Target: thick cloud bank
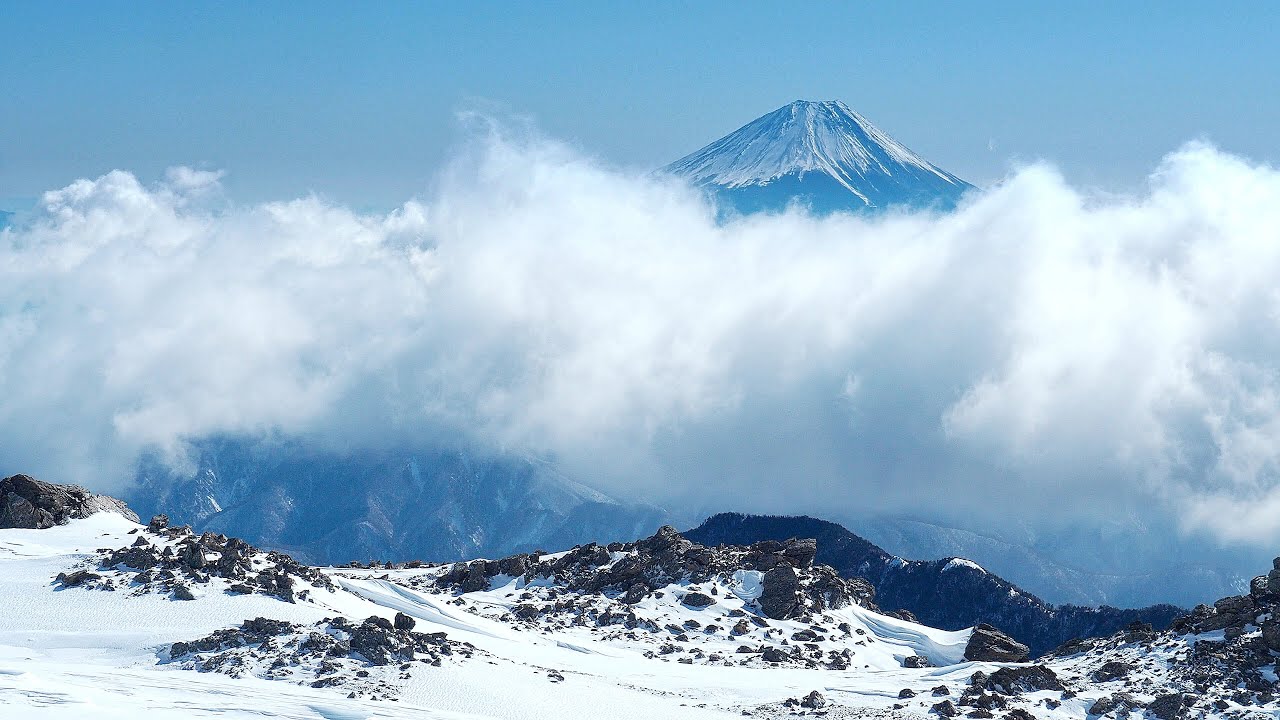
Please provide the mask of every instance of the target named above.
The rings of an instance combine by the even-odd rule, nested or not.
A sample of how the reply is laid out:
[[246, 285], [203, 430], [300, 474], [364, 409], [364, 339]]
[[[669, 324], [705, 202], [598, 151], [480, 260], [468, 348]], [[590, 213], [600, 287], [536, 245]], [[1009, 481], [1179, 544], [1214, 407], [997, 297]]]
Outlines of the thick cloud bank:
[[386, 215], [363, 214], [313, 197], [248, 207], [226, 202], [214, 174], [178, 169], [153, 185], [120, 171], [47, 193], [35, 217], [0, 236], [0, 465], [105, 487], [123, 483], [139, 453], [155, 449], [181, 464], [186, 441], [218, 433], [303, 435], [339, 448], [390, 445], [443, 433], [554, 456], [579, 478], [625, 496], [755, 510], [839, 512], [925, 508], [937, 515], [1021, 513], [1039, 521], [1068, 522], [1116, 513], [1148, 513], [1227, 541], [1267, 542], [1280, 535], [1280, 173], [1198, 144], [1169, 155], [1139, 197], [1082, 196], [1049, 167], [1029, 166], [949, 215], [810, 218], [801, 212], [720, 222], [702, 197], [672, 182], [612, 171], [555, 143], [494, 132], [441, 174], [437, 190]]

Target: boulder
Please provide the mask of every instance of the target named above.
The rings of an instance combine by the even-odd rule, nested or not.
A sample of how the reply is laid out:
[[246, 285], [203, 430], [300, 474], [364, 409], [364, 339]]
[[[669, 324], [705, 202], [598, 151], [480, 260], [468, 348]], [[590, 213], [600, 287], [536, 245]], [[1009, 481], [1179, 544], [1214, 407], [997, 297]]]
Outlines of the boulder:
[[702, 608], [714, 604], [715, 600], [709, 596], [701, 592], [694, 591], [686, 593], [682, 599], [683, 604], [695, 608]]
[[1027, 661], [1029, 657], [1028, 647], [988, 624], [982, 623], [975, 628], [965, 649], [964, 655], [965, 659], [973, 661], [1018, 663]]
[[1161, 720], [1180, 720], [1187, 717], [1191, 703], [1189, 698], [1180, 693], [1171, 693], [1156, 697], [1147, 706], [1148, 711], [1153, 715]]
[[393, 626], [395, 630], [412, 630], [416, 625], [416, 620], [412, 617], [401, 612], [397, 612], [393, 621]]
[[811, 709], [820, 709], [826, 706], [826, 701], [823, 695], [816, 690], [813, 690], [800, 701], [800, 706]]
[[960, 713], [955, 705], [949, 700], [944, 700], [935, 704], [930, 708], [930, 712], [945, 717], [955, 717]]
[[106, 496], [94, 495], [84, 488], [76, 485], [58, 485], [41, 481], [26, 475], [19, 474], [0, 480], [0, 528], [44, 529], [64, 524], [73, 519], [81, 519], [98, 512], [113, 512], [137, 523], [138, 518], [123, 502]]
[[799, 596], [800, 585], [795, 569], [788, 565], [779, 565], [765, 573], [762, 580], [762, 592], [758, 601], [762, 611], [767, 617], [780, 620], [793, 618], [799, 615], [803, 609]]
[[784, 559], [793, 566], [799, 568], [806, 568], [812, 566], [817, 550], [817, 539], [809, 538], [807, 539], [791, 539], [784, 545], [782, 552]]
[[1065, 688], [1054, 671], [1042, 665], [1031, 665], [1022, 667], [1004, 667], [992, 673], [987, 680], [987, 685], [991, 690], [1007, 695], [1011, 695], [1046, 690], [1063, 691]]
[[1119, 661], [1108, 661], [1092, 673], [1090, 677], [1095, 682], [1105, 682], [1125, 678], [1133, 668], [1130, 664]]

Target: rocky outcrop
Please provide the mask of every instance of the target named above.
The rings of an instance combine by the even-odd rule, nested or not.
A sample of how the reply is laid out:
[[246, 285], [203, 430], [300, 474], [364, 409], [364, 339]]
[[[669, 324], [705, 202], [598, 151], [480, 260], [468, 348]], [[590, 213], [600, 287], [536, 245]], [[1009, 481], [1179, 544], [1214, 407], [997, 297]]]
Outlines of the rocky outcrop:
[[163, 515], [151, 519], [146, 530], [139, 533], [133, 544], [123, 548], [101, 550], [98, 555], [96, 572], [80, 571], [59, 574], [54, 581], [64, 587], [84, 587], [109, 590], [126, 589], [143, 593], [171, 594], [175, 600], [190, 600], [196, 597], [193, 588], [208, 586], [215, 577], [223, 580], [222, 586], [230, 593], [270, 595], [291, 603], [316, 589], [332, 590], [335, 586], [326, 574], [312, 567], [300, 564], [287, 554], [262, 551], [239, 539], [212, 533], [196, 534], [186, 526], [170, 527]]
[[27, 475], [19, 474], [0, 480], [0, 528], [44, 529], [65, 524], [71, 520], [84, 518], [99, 512], [110, 512], [119, 514], [135, 522], [139, 519], [122, 501], [106, 496], [96, 495], [77, 485], [58, 485], [38, 480]]
[[171, 644], [165, 662], [204, 672], [218, 672], [237, 677], [248, 675], [277, 679], [287, 679], [314, 687], [339, 687], [350, 691], [350, 697], [372, 696], [375, 700], [393, 698], [397, 693], [397, 680], [407, 679], [414, 667], [441, 665], [445, 659], [467, 659], [478, 651], [469, 644], [449, 640], [445, 633], [416, 633], [398, 617], [396, 623], [374, 615], [359, 623], [342, 617], [328, 618], [309, 626], [261, 617], [244, 621], [241, 626], [219, 630], [203, 638]]
[[1029, 656], [1028, 647], [988, 624], [982, 623], [975, 628], [966, 646], [964, 656], [967, 660], [976, 661], [1017, 663], [1027, 661]]
[[814, 562], [834, 567], [843, 578], [864, 577], [875, 589], [876, 603], [893, 614], [940, 629], [959, 630], [984, 622], [996, 626], [1027, 647], [1035, 658], [1071, 639], [1110, 634], [1137, 620], [1161, 629], [1186, 611], [1168, 604], [1133, 610], [1104, 607], [1054, 606], [969, 562], [952, 559], [921, 561], [900, 559], [835, 523], [807, 517], [757, 516], [722, 512], [683, 534], [691, 540], [706, 545], [724, 544], [741, 545], [799, 537], [816, 539]]
[[[1210, 703], [1219, 711], [1231, 704], [1242, 706], [1259, 705], [1270, 707], [1280, 692], [1280, 684], [1273, 679], [1276, 656], [1280, 648], [1280, 558], [1275, 559], [1271, 572], [1253, 579], [1249, 594], [1222, 598], [1211, 605], [1201, 605], [1171, 623], [1169, 630], [1161, 631], [1138, 621], [1111, 635], [1074, 641], [1055, 650], [1048, 658], [1064, 662], [1060, 667], [1081, 667], [1080, 680], [1092, 683], [1115, 683], [1127, 689], [1140, 682], [1144, 694], [1155, 698], [1145, 705], [1148, 714], [1161, 720], [1180, 720], [1203, 715], [1203, 704]], [[1099, 715], [1143, 706], [1127, 694], [1121, 691], [1098, 699], [1089, 713]], [[1153, 664], [1145, 659], [1156, 655], [1164, 658]]]
[[791, 538], [785, 541], [766, 541], [743, 547], [709, 547], [692, 542], [668, 525], [650, 537], [636, 542], [578, 546], [551, 561], [540, 554], [523, 554], [496, 560], [480, 560], [453, 565], [436, 579], [436, 585], [465, 593], [486, 590], [494, 577], [554, 578], [568, 590], [595, 593], [616, 593], [623, 603], [634, 605], [658, 589], [674, 583], [691, 584], [682, 597], [685, 605], [699, 608], [714, 605], [715, 599], [694, 586], [716, 578], [725, 578], [740, 570], [762, 572], [762, 593], [757, 602], [761, 614], [772, 619], [792, 619], [825, 609], [843, 607], [853, 603], [875, 610], [874, 591], [866, 580], [841, 578], [831, 567], [812, 564], [817, 546], [813, 540]]

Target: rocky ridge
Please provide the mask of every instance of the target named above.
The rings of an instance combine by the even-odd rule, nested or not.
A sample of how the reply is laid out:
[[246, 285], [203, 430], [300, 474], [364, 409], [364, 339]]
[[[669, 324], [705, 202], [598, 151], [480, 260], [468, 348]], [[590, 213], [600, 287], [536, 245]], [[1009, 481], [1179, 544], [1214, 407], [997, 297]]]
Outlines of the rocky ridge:
[[[793, 619], [854, 603], [875, 611], [874, 589], [861, 578], [841, 578], [831, 567], [813, 564], [817, 548], [816, 540], [791, 538], [784, 542], [766, 541], [746, 547], [707, 547], [689, 541], [671, 526], [664, 526], [649, 538], [632, 543], [588, 544], [546, 559], [540, 554], [519, 554], [495, 561], [483, 560], [455, 564], [435, 581], [437, 585], [468, 592], [487, 588], [494, 576], [523, 576], [528, 582], [536, 578], [551, 578], [566, 591], [591, 593], [604, 592], [632, 606], [666, 585], [678, 582], [698, 584], [718, 579], [727, 582], [735, 572], [761, 572], [761, 593], [756, 603], [761, 615], [774, 619]], [[711, 605], [711, 597], [693, 590], [684, 596], [684, 603], [695, 606]]]
[[1122, 715], [1141, 710], [1161, 720], [1184, 720], [1210, 712], [1236, 718], [1276, 716], [1280, 687], [1276, 672], [1280, 646], [1280, 558], [1276, 558], [1270, 573], [1253, 578], [1249, 594], [1222, 598], [1211, 605], [1202, 605], [1173, 621], [1168, 630], [1158, 631], [1148, 624], [1138, 622], [1110, 636], [1070, 641], [1045, 658], [1048, 663], [1064, 668], [1064, 675], [1109, 691], [1090, 708], [1090, 715]]
[[19, 474], [0, 480], [0, 528], [44, 529], [65, 524], [71, 520], [84, 518], [98, 512], [112, 512], [126, 517], [136, 522], [139, 518], [122, 501], [106, 496], [94, 494], [82, 487], [75, 485], [57, 485], [38, 480], [28, 475]]
[[437, 666], [470, 658], [478, 651], [469, 643], [450, 641], [444, 632], [428, 633], [414, 632], [415, 620], [400, 613], [393, 622], [377, 615], [358, 623], [342, 617], [328, 618], [308, 626], [261, 617], [244, 621], [240, 627], [222, 629], [200, 639], [174, 643], [168, 650], [166, 663], [177, 664], [185, 669], [292, 682], [318, 688], [342, 688], [351, 698], [392, 699], [398, 695], [400, 682], [409, 679], [415, 669], [424, 665]]
[[956, 557], [930, 561], [906, 560], [895, 556], [836, 523], [806, 517], [766, 516], [720, 513], [683, 534], [692, 540], [707, 544], [723, 543], [740, 544], [796, 536], [817, 538], [816, 561], [830, 565], [845, 577], [864, 577], [875, 589], [877, 602], [884, 607], [907, 611], [923, 624], [944, 629], [956, 630], [985, 623], [996, 626], [1027, 647], [1032, 657], [1039, 657], [1072, 638], [1110, 634], [1137, 620], [1162, 629], [1187, 610], [1166, 604], [1139, 609], [1101, 607], [1055, 606], [968, 561]]
[[213, 533], [196, 534], [187, 526], [170, 527], [167, 516], [160, 515], [153, 518], [131, 546], [114, 549], [100, 549], [86, 568], [60, 574], [54, 579], [60, 586], [107, 590], [128, 590], [139, 594], [154, 593], [167, 595], [175, 600], [195, 600], [197, 592], [224, 591], [229, 593], [270, 595], [290, 603], [306, 598], [314, 590], [334, 591], [334, 585], [327, 575], [315, 568], [303, 565], [284, 553], [263, 551], [239, 539]]

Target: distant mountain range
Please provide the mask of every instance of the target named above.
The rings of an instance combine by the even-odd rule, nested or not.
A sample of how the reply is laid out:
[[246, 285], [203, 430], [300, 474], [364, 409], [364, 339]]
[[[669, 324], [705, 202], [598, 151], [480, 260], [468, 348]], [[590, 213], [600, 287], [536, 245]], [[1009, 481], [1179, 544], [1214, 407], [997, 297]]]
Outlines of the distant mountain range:
[[667, 166], [664, 171], [712, 191], [718, 198], [740, 212], [779, 211], [797, 202], [816, 212], [853, 211], [894, 207], [952, 209], [971, 185], [922, 158], [840, 101], [796, 101], [754, 120], [738, 130]]
[[197, 465], [193, 472], [177, 472], [158, 462], [146, 461], [124, 498], [144, 516], [163, 513], [198, 529], [236, 535], [267, 547], [284, 550], [315, 564], [335, 564], [358, 560], [420, 560], [445, 562], [471, 557], [488, 557], [588, 542], [632, 539], [650, 533], [670, 518], [664, 509], [640, 503], [624, 503], [569, 479], [547, 462], [519, 455], [454, 446], [425, 445], [412, 449], [331, 453], [300, 442], [264, 442], [235, 438], [220, 438], [197, 443]]
[[927, 561], [907, 560], [893, 555], [835, 523], [807, 517], [757, 516], [723, 512], [710, 518], [697, 527], [681, 534], [700, 545], [748, 545], [767, 540], [784, 541], [790, 538], [813, 538], [817, 540], [816, 562], [834, 567], [844, 578], [864, 577], [876, 589], [875, 602], [886, 610], [906, 609], [924, 624], [952, 631], [986, 622], [996, 626], [1029, 647], [1033, 656], [1044, 654], [1071, 639], [1111, 634], [1135, 621], [1148, 622], [1160, 630], [1186, 611], [1172, 605], [1158, 605], [1141, 609], [1122, 609], [1106, 606], [1096, 608], [1051, 605], [971, 561], [953, 557]]

